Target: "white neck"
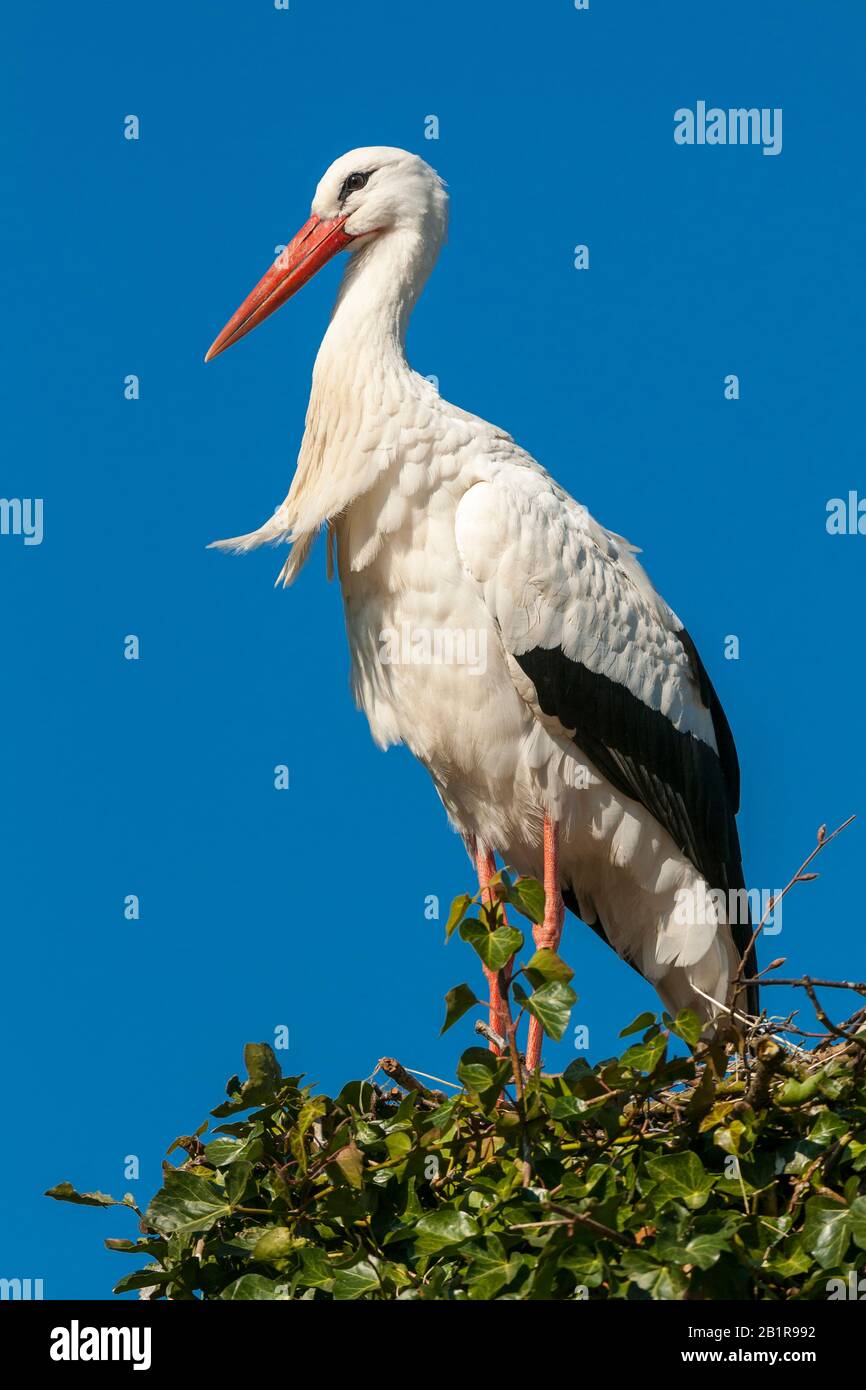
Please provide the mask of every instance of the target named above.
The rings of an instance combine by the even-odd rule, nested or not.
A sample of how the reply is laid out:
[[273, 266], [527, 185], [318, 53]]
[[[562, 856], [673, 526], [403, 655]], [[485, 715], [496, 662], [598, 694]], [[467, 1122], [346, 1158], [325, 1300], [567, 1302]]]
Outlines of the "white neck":
[[316, 361], [303, 443], [287, 502], [293, 535], [300, 536], [339, 514], [371, 488], [383, 470], [396, 461], [401, 405], [427, 385], [410, 370], [405, 354], [405, 337], [411, 313], [438, 255], [439, 242], [413, 227], [375, 235], [353, 254], [343, 278], [332, 317]]
[[439, 246], [428, 241], [418, 228], [396, 230], [371, 238], [351, 256], [342, 280], [329, 327], [322, 344], [316, 366], [327, 364], [331, 356], [338, 356], [345, 362], [347, 356], [385, 359], [405, 365], [405, 338], [411, 313], [438, 256]]

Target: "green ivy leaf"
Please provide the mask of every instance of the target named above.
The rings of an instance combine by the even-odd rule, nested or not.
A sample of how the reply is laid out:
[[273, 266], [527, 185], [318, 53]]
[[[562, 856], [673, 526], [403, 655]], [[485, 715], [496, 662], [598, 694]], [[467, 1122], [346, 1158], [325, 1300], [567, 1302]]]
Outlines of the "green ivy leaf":
[[117, 1295], [152, 1287], [163, 1288], [173, 1280], [174, 1276], [172, 1272], [164, 1269], [157, 1265], [152, 1265], [136, 1271], [124, 1277], [114, 1285], [113, 1292]]
[[298, 1281], [305, 1287], [325, 1289], [329, 1291], [332, 1287], [335, 1271], [323, 1250], [316, 1247], [308, 1245], [301, 1250], [300, 1255], [301, 1268]]
[[164, 1242], [159, 1238], [135, 1240], [111, 1238], [106, 1238], [103, 1243], [106, 1249], [117, 1252], [139, 1255], [148, 1255], [154, 1258], [160, 1258], [165, 1252]]
[[474, 1300], [491, 1300], [512, 1282], [526, 1262], [520, 1255], [509, 1255], [498, 1237], [490, 1234], [482, 1244], [472, 1247], [470, 1264], [467, 1275], [469, 1297]]
[[803, 1229], [803, 1240], [807, 1250], [814, 1256], [824, 1270], [840, 1265], [847, 1250], [852, 1231], [852, 1217], [849, 1209], [820, 1196], [811, 1198], [806, 1202], [806, 1218]]
[[713, 1176], [707, 1172], [697, 1154], [690, 1151], [676, 1154], [654, 1157], [647, 1160], [647, 1170], [657, 1186], [652, 1195], [655, 1202], [662, 1205], [670, 1201], [680, 1201], [691, 1210], [697, 1210], [706, 1204], [714, 1182]]
[[825, 1109], [817, 1118], [808, 1135], [808, 1140], [819, 1148], [825, 1147], [839, 1138], [846, 1132], [849, 1126], [848, 1121], [841, 1116]]
[[543, 948], [535, 952], [524, 968], [527, 975], [533, 987], [537, 987], [547, 982], [557, 980], [567, 984], [573, 978], [574, 972], [555, 952], [547, 948]]
[[784, 1107], [793, 1107], [802, 1105], [813, 1099], [818, 1093], [823, 1073], [819, 1071], [801, 1081], [791, 1077], [777, 1090], [775, 1098], [777, 1104]]
[[231, 1099], [216, 1107], [211, 1113], [214, 1117], [221, 1118], [245, 1109], [266, 1104], [276, 1099], [276, 1091], [282, 1080], [281, 1070], [273, 1050], [267, 1042], [245, 1044], [244, 1056], [249, 1078], [240, 1086], [237, 1077], [231, 1078], [226, 1089]]
[[595, 1288], [601, 1285], [605, 1276], [605, 1265], [602, 1256], [585, 1247], [567, 1247], [558, 1257], [558, 1262], [562, 1267], [566, 1268], [575, 1276], [576, 1282], [589, 1288]]
[[145, 1214], [146, 1224], [164, 1235], [205, 1231], [211, 1229], [220, 1218], [230, 1214], [231, 1206], [224, 1191], [213, 1182], [188, 1172], [177, 1171], [166, 1174], [164, 1186], [153, 1198]]
[[578, 997], [570, 986], [558, 980], [554, 980], [538, 988], [526, 1001], [526, 1008], [542, 1025], [546, 1033], [555, 1041], [561, 1041], [568, 1026], [572, 1008]]
[[652, 1074], [666, 1055], [667, 1041], [665, 1034], [660, 1032], [653, 1037], [633, 1045], [625, 1051], [621, 1059], [621, 1065]]
[[524, 938], [521, 932], [511, 926], [502, 926], [491, 932], [480, 922], [475, 919], [466, 919], [460, 927], [460, 936], [472, 946], [488, 969], [496, 971], [501, 970], [509, 961], [514, 953], [522, 947]]
[[208, 1163], [217, 1169], [228, 1164], [237, 1156], [242, 1146], [242, 1140], [229, 1136], [219, 1136], [205, 1146], [205, 1157]]
[[259, 1274], [244, 1274], [225, 1287], [219, 1296], [222, 1300], [245, 1301], [271, 1301], [280, 1300], [288, 1297], [284, 1286]]
[[251, 1163], [241, 1161], [237, 1161], [228, 1168], [225, 1177], [225, 1191], [228, 1201], [234, 1206], [241, 1204], [244, 1194], [252, 1179], [253, 1171]]
[[866, 1196], [858, 1196], [851, 1204], [849, 1209], [851, 1220], [851, 1231], [856, 1245], [862, 1250], [866, 1250]]
[[363, 1154], [353, 1139], [349, 1144], [340, 1149], [334, 1156], [332, 1161], [337, 1167], [349, 1186], [357, 1190], [363, 1188], [363, 1171], [364, 1163]]
[[357, 1300], [380, 1290], [381, 1285], [376, 1266], [370, 1259], [363, 1259], [348, 1267], [335, 1271], [332, 1289], [334, 1298], [338, 1300]]
[[510, 1062], [506, 1059], [499, 1059], [489, 1050], [477, 1046], [466, 1050], [462, 1055], [456, 1069], [458, 1077], [469, 1090], [483, 1094], [495, 1086], [500, 1086], [511, 1074]]
[[253, 1103], [260, 1104], [265, 1100], [273, 1098], [274, 1091], [282, 1079], [281, 1069], [271, 1046], [267, 1042], [247, 1044], [244, 1049], [244, 1058], [248, 1073], [248, 1079], [242, 1088], [243, 1097], [250, 1101], [254, 1093], [256, 1098]]
[[671, 1030], [686, 1043], [693, 1050], [700, 1041], [703, 1030], [703, 1026], [699, 1018], [692, 1010], [686, 1009], [679, 1012], [670, 1024]]
[[703, 1270], [708, 1270], [717, 1262], [721, 1254], [732, 1249], [731, 1237], [723, 1230], [716, 1232], [696, 1233], [686, 1238], [674, 1239], [662, 1237], [655, 1242], [654, 1250], [664, 1261], [672, 1261], [679, 1265], [692, 1264]]
[[423, 1253], [436, 1253], [450, 1246], [457, 1245], [479, 1234], [479, 1226], [475, 1219], [463, 1211], [451, 1209], [440, 1209], [424, 1216], [416, 1223], [417, 1243], [419, 1251]]
[[450, 939], [453, 933], [462, 923], [473, 900], [469, 894], [462, 894], [453, 900], [445, 928], [446, 941]]
[[507, 901], [532, 922], [537, 925], [543, 922], [545, 909], [545, 893], [542, 885], [534, 879], [527, 877], [522, 877], [509, 887], [506, 893]]
[[619, 1036], [623, 1038], [646, 1029], [657, 1022], [655, 1014], [648, 1012], [644, 1012], [639, 1015], [624, 1029], [620, 1031]]
[[686, 1291], [688, 1286], [685, 1274], [675, 1265], [663, 1265], [652, 1259], [649, 1255], [639, 1251], [627, 1251], [622, 1257], [622, 1267], [628, 1278], [654, 1299], [668, 1301], [681, 1299]]
[[128, 1194], [121, 1200], [99, 1191], [85, 1192], [79, 1192], [66, 1180], [47, 1190], [44, 1195], [54, 1199], [80, 1205], [101, 1207], [126, 1206], [136, 1209], [133, 1198]]
[[364, 1115], [369, 1113], [375, 1098], [375, 1093], [371, 1084], [366, 1081], [350, 1081], [343, 1087], [338, 1096], [335, 1103], [338, 1110], [347, 1109]]
[[446, 1007], [446, 1017], [440, 1032], [440, 1037], [469, 1010], [480, 1002], [470, 987], [464, 982], [448, 991], [445, 997]]

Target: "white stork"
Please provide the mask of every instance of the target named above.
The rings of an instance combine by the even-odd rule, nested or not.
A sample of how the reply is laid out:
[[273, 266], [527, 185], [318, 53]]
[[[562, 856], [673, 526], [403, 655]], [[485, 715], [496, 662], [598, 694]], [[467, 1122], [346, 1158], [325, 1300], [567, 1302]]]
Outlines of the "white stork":
[[[356, 698], [380, 747], [404, 742], [429, 770], [441, 800], [475, 861], [482, 891], [494, 872], [497, 852], [515, 871], [541, 879], [547, 892], [544, 922], [534, 930], [536, 945], [558, 948], [565, 903], [653, 985], [670, 1012], [692, 1007], [711, 1033], [729, 1021], [741, 956], [750, 956], [742, 975], [755, 972], [750, 925], [726, 910], [744, 884], [737, 830], [739, 771], [732, 734], [706, 671], [683, 625], [654, 589], [629, 543], [600, 525], [501, 429], [449, 403], [407, 364], [404, 345], [408, 320], [446, 236], [448, 198], [442, 180], [422, 159], [399, 148], [357, 148], [333, 162], [317, 187], [310, 218], [215, 339], [206, 360], [226, 350], [281, 305], [335, 254], [347, 248], [350, 256], [331, 321], [318, 354], [298, 466], [286, 499], [257, 531], [214, 544], [240, 552], [268, 543], [292, 543], [277, 582], [292, 583], [322, 526], [335, 538]], [[454, 659], [429, 662], [411, 658], [442, 633], [473, 640], [485, 667]], [[410, 634], [409, 659], [384, 658], [385, 634]], [[530, 1069], [540, 1065], [541, 1031], [533, 1019], [526, 1056]], [[503, 1032], [496, 978], [490, 978], [492, 1029]], [[747, 1008], [756, 1011], [755, 985], [749, 985]]]

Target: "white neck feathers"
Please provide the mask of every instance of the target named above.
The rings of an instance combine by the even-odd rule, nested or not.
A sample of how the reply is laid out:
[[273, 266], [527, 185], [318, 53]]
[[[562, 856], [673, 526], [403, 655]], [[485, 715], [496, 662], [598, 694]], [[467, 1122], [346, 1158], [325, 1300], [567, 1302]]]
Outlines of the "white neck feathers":
[[431, 385], [410, 370], [403, 346], [411, 312], [436, 260], [445, 227], [400, 227], [369, 237], [352, 255], [343, 278], [331, 320], [315, 363], [305, 431], [289, 495], [268, 521], [256, 531], [215, 545], [242, 552], [269, 543], [291, 542], [293, 547], [276, 582], [291, 583], [303, 564], [318, 527], [342, 514], [373, 487], [383, 472], [398, 463], [402, 431], [421, 401], [428, 407], [439, 398]]

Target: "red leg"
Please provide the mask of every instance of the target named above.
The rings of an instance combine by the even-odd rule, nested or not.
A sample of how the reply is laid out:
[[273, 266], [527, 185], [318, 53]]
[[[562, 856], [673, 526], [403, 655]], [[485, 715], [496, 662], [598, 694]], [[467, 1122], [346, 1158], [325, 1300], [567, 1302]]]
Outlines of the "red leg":
[[[489, 1027], [501, 1037], [505, 1037], [508, 1023], [507, 1006], [499, 988], [498, 973], [484, 966], [484, 972], [488, 982], [489, 994]], [[479, 886], [485, 903], [489, 905], [491, 895], [486, 891], [491, 879], [496, 873], [495, 855], [476, 843], [474, 853]], [[500, 1055], [500, 1050], [491, 1042], [488, 1046], [496, 1055]]]
[[[558, 825], [545, 814], [544, 825], [544, 871], [545, 911], [543, 924], [533, 926], [533, 936], [537, 949], [547, 948], [556, 951], [559, 945], [564, 920], [564, 907], [560, 890]], [[537, 1019], [530, 1018], [526, 1059], [527, 1070], [531, 1072], [539, 1068], [541, 1059], [542, 1028]]]

